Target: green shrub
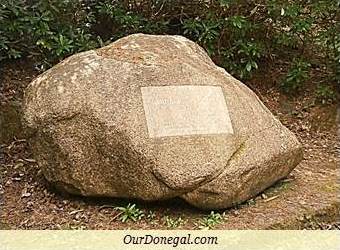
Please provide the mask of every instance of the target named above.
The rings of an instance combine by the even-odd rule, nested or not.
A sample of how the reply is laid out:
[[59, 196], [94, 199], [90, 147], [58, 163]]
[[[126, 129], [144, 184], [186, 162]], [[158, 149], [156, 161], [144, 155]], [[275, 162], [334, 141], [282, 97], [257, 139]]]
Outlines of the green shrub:
[[202, 20], [198, 18], [194, 18], [196, 19], [188, 19], [183, 22], [183, 35], [189, 35], [190, 38], [198, 42], [205, 47], [210, 55], [214, 55], [215, 51], [215, 47], [216, 41], [219, 37], [220, 36], [221, 26], [223, 25], [223, 21], [219, 20], [209, 20], [211, 19]]
[[[299, 90], [308, 77], [308, 64], [318, 64], [325, 76], [325, 84], [340, 85], [340, 0], [299, 0], [295, 1], [285, 0], [261, 0], [257, 1], [235, 0], [193, 0], [189, 1], [175, 0], [168, 1], [154, 0], [37, 0], [3, 0], [0, 4], [0, 61], [30, 56], [43, 63], [50, 66], [71, 54], [104, 45], [126, 35], [139, 32], [154, 34], [176, 34], [183, 35], [197, 42], [204, 47], [216, 63], [224, 67], [235, 76], [241, 78], [250, 78], [258, 69], [277, 64], [287, 76], [283, 85], [285, 90]], [[305, 58], [305, 64], [294, 61], [290, 58]]]
[[323, 104], [330, 103], [334, 102], [336, 99], [336, 94], [335, 92], [330, 86], [322, 84], [317, 87], [316, 92], [317, 100]]
[[291, 92], [300, 90], [303, 86], [304, 82], [308, 79], [308, 75], [309, 69], [311, 66], [311, 64], [306, 62], [302, 59], [294, 59], [293, 63], [284, 80], [281, 85], [286, 92]]
[[46, 0], [32, 1], [28, 2], [23, 0], [6, 0], [1, 4], [0, 13], [0, 59], [15, 58], [19, 58], [23, 56], [41, 56], [43, 62], [48, 63], [53, 63], [71, 54], [98, 46], [98, 42], [90, 32], [89, 23], [89, 16], [87, 16], [85, 8], [80, 1], [56, 0]]

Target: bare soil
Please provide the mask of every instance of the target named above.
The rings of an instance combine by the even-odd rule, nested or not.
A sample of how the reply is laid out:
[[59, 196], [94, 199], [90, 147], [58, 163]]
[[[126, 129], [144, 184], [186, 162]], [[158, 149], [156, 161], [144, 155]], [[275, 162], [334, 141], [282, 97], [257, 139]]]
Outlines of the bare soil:
[[[214, 229], [338, 229], [340, 225], [339, 192], [339, 163], [340, 147], [338, 133], [339, 127], [337, 119], [338, 108], [336, 103], [324, 105], [318, 104], [311, 88], [294, 97], [285, 96], [276, 86], [277, 74], [268, 75], [260, 74], [247, 82], [261, 98], [264, 103], [280, 120], [284, 124], [295, 133], [304, 146], [304, 159], [289, 176], [250, 201], [233, 208], [217, 212], [224, 218], [215, 225]], [[33, 156], [29, 146], [20, 131], [19, 125], [16, 132], [17, 137], [12, 136], [8, 141], [0, 145], [0, 229], [170, 229], [199, 229], [203, 220], [210, 212], [197, 210], [179, 199], [172, 199], [167, 201], [148, 203], [136, 201], [117, 199], [100, 199], [71, 196], [59, 193], [45, 180]], [[23, 90], [34, 77], [39, 74], [29, 61], [20, 61], [0, 66], [0, 109], [15, 103], [20, 106]], [[141, 220], [135, 221], [121, 222], [117, 206], [125, 206], [129, 203], [133, 203], [144, 212], [145, 216]], [[177, 221], [179, 217], [183, 220], [178, 226], [168, 221]]]

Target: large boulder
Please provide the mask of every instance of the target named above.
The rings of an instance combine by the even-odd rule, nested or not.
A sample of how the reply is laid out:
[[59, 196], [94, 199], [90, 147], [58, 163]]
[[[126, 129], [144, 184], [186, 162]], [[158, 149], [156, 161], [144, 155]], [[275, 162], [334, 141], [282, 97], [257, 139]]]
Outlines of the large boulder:
[[88, 196], [101, 196], [134, 198], [146, 200], [164, 199], [179, 196], [195, 206], [207, 209], [225, 208], [249, 199], [288, 174], [302, 159], [301, 145], [293, 134], [277, 120], [252, 91], [221, 68], [217, 67], [202, 48], [193, 42], [181, 36], [160, 36], [136, 34], [121, 39], [105, 47], [73, 55], [42, 74], [29, 85], [25, 92], [23, 122], [30, 135], [30, 142], [37, 160], [47, 180], [66, 192]]

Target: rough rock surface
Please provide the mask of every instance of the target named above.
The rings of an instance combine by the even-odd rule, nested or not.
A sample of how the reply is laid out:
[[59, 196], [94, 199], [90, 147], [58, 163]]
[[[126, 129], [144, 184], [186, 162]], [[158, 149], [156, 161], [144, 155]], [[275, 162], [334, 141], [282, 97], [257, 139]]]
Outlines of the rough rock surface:
[[[87, 196], [101, 196], [135, 198], [146, 200], [164, 199], [179, 196], [195, 206], [206, 209], [226, 208], [246, 200], [260, 192], [288, 174], [302, 160], [302, 147], [294, 135], [277, 120], [250, 89], [213, 63], [203, 49], [193, 42], [181, 36], [158, 36], [135, 34], [121, 39], [103, 48], [73, 55], [41, 75], [28, 86], [25, 93], [23, 122], [29, 134], [31, 146], [46, 179], [61, 189], [71, 193]], [[176, 87], [189, 86], [194, 88], [210, 86], [220, 88], [223, 94], [232, 128], [230, 132], [202, 133], [196, 128], [182, 135], [160, 136], [151, 136], [150, 118], [156, 124], [157, 120], [148, 116], [142, 93], [142, 88], [169, 86]], [[180, 107], [177, 102], [170, 99], [169, 103], [156, 104]], [[205, 106], [201, 108], [207, 113], [214, 112], [214, 107]], [[180, 121], [190, 121], [190, 117], [178, 117]], [[215, 117], [210, 123], [224, 123]], [[171, 108], [167, 115], [173, 116]], [[191, 108], [194, 115], [196, 106]]]

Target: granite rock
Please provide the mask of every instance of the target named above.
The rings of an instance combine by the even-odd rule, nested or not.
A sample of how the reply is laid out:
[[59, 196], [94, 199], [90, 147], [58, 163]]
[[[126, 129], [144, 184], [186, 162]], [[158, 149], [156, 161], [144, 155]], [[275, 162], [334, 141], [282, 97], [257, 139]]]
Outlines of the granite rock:
[[40, 75], [26, 88], [23, 109], [23, 123], [28, 134], [31, 147], [46, 179], [62, 190], [79, 195], [133, 198], [145, 200], [158, 200], [179, 196], [195, 206], [205, 209], [226, 208], [251, 198], [288, 174], [302, 160], [302, 148], [295, 136], [277, 120], [248, 87], [214, 64], [205, 51], [195, 43], [181, 36], [162, 36], [135, 34], [123, 38], [105, 47], [73, 55]]

